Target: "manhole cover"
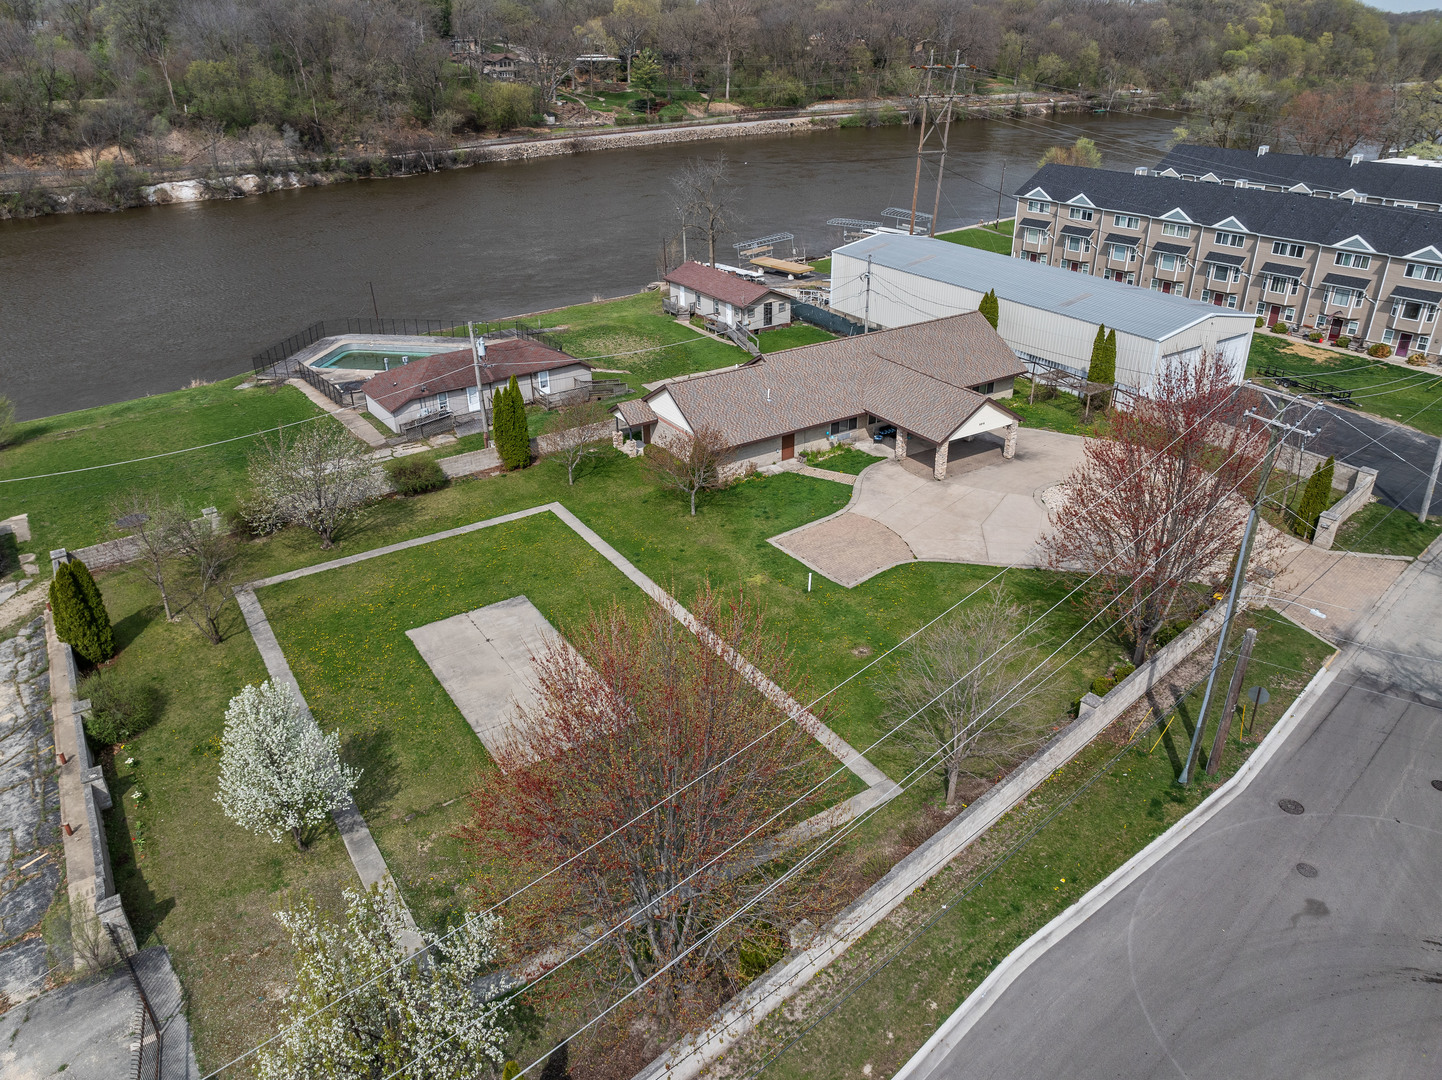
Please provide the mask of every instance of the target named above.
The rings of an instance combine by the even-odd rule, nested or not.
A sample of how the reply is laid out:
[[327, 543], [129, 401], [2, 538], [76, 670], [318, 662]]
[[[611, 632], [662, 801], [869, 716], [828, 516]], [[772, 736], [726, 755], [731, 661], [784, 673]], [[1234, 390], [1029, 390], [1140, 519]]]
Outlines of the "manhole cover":
[[1442, 791], [1442, 780], [1434, 780], [1430, 782], [1432, 787], [1437, 790]]
[[1278, 802], [1279, 809], [1287, 813], [1293, 815], [1299, 815], [1304, 812], [1304, 808], [1302, 804], [1292, 799], [1283, 799]]
[[1302, 877], [1310, 879], [1318, 877], [1319, 870], [1314, 866], [1305, 862], [1299, 862], [1296, 866], [1296, 870]]
[[149, 520], [148, 514], [140, 513], [132, 513], [119, 518], [115, 523], [118, 528], [135, 528]]

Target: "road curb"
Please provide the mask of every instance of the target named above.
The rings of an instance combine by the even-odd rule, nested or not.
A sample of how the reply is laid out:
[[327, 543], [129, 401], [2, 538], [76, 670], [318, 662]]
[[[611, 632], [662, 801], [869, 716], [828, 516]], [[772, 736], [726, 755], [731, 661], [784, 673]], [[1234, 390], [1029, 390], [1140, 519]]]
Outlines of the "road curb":
[[932, 1076], [966, 1034], [980, 1021], [994, 1001], [1036, 961], [1189, 837], [1238, 796], [1273, 757], [1337, 675], [1334, 665], [1339, 654], [1335, 653], [1315, 675], [1241, 768], [1208, 798], [1007, 956], [895, 1075], [892, 1080], [922, 1080]]

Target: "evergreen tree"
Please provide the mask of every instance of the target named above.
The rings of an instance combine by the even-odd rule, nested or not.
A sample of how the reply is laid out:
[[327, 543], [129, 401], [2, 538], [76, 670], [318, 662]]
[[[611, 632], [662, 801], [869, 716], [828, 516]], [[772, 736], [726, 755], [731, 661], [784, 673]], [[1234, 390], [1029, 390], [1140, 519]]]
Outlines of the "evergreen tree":
[[998, 326], [999, 316], [999, 303], [994, 289], [987, 292], [980, 301], [979, 310], [995, 330]]
[[1097, 380], [1115, 384], [1116, 379], [1117, 343], [1116, 332], [1113, 328], [1107, 332], [1106, 365], [1104, 372], [1105, 377]]
[[50, 599], [57, 635], [81, 656], [95, 665], [110, 659], [115, 653], [114, 629], [99, 590], [84, 563], [77, 559], [59, 565], [50, 587]]
[[1314, 537], [1321, 513], [1326, 509], [1335, 469], [1334, 459], [1329, 456], [1324, 463], [1316, 468], [1307, 483], [1294, 516], [1293, 529], [1300, 536], [1310, 542]]
[[496, 446], [504, 466], [508, 469], [520, 468], [530, 463], [529, 435], [527, 427], [524, 402], [516, 378], [512, 376], [506, 388], [497, 395], [493, 403]]
[[1102, 378], [1106, 365], [1107, 331], [1105, 325], [1103, 324], [1098, 327], [1093, 343], [1087, 377], [1089, 381], [1095, 382], [1110, 381]]

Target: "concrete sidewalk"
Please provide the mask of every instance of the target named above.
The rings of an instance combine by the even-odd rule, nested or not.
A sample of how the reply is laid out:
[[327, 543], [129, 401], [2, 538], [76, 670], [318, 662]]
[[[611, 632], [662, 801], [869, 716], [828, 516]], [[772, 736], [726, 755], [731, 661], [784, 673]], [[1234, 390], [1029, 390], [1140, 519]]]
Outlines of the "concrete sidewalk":
[[386, 446], [386, 436], [382, 435], [372, 424], [354, 410], [339, 406], [320, 391], [303, 380], [296, 378], [289, 378], [286, 383], [299, 389], [317, 406], [333, 416], [355, 436], [372, 448], [380, 448]]

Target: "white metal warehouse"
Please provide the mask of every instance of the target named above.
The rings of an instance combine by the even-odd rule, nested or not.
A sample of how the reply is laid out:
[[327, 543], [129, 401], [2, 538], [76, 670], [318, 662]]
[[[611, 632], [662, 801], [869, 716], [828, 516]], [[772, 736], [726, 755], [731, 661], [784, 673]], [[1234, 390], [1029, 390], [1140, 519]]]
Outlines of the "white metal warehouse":
[[998, 333], [1020, 359], [1058, 366], [1085, 377], [1099, 323], [1117, 332], [1116, 384], [1146, 394], [1159, 373], [1171, 362], [1196, 360], [1205, 351], [1220, 351], [1241, 383], [1255, 323], [1252, 315], [928, 237], [882, 231], [833, 251], [831, 307], [837, 313], [875, 328], [893, 328], [976, 310], [984, 293], [994, 288], [999, 305]]

